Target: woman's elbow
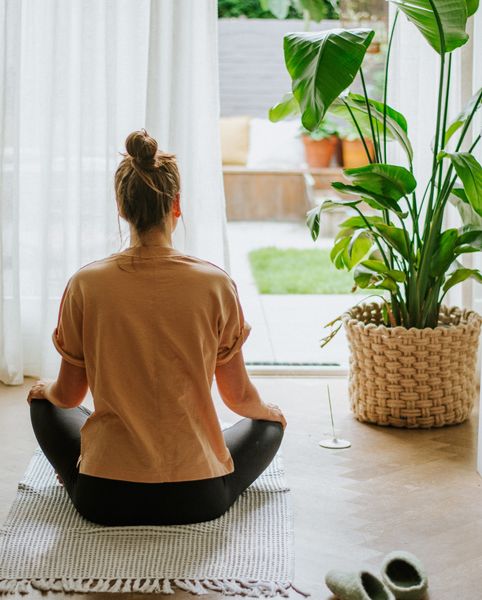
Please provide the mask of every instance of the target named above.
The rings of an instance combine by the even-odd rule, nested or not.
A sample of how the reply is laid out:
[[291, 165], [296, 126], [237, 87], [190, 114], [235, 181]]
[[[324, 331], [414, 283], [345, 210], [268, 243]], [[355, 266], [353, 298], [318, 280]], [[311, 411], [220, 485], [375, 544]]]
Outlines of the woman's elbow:
[[63, 360], [58, 378], [53, 390], [52, 390], [59, 406], [66, 408], [74, 408], [80, 405], [86, 396], [88, 389], [88, 384], [85, 369], [80, 367], [74, 366]]
[[62, 408], [68, 409], [75, 408], [81, 405], [85, 397], [85, 393], [83, 396], [79, 396], [77, 397], [73, 396], [58, 398], [58, 406]]

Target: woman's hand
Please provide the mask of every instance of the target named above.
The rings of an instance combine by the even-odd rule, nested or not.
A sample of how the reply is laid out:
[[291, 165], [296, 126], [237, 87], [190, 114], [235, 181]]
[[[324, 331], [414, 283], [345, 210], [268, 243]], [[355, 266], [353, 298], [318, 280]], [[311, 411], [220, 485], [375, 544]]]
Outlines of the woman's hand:
[[40, 379], [42, 380], [37, 380], [35, 384], [31, 388], [28, 395], [27, 401], [30, 405], [32, 399], [45, 399], [50, 400], [50, 389], [54, 381], [52, 380], [44, 380]]
[[267, 403], [267, 405], [273, 418], [271, 420], [279, 422], [282, 424], [283, 430], [287, 427], [287, 422], [280, 408], [276, 405], [271, 403]]

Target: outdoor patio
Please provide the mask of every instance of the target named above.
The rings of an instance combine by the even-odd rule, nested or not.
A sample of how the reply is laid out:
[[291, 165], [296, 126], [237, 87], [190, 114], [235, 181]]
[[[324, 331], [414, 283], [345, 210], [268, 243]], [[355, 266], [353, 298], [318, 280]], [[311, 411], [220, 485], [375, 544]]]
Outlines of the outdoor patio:
[[351, 294], [338, 295], [298, 294], [283, 295], [271, 294], [259, 294], [250, 267], [248, 255], [251, 250], [268, 246], [276, 246], [280, 248], [310, 248], [331, 247], [332, 240], [324, 239], [314, 243], [305, 224], [301, 222], [228, 222], [228, 229], [231, 269], [231, 274], [237, 284], [246, 320], [252, 325], [252, 331], [243, 349], [246, 361], [250, 363], [290, 363], [334, 365], [346, 367], [348, 360], [347, 342], [342, 330], [325, 348], [321, 349], [319, 340], [324, 336], [323, 326], [363, 297]]

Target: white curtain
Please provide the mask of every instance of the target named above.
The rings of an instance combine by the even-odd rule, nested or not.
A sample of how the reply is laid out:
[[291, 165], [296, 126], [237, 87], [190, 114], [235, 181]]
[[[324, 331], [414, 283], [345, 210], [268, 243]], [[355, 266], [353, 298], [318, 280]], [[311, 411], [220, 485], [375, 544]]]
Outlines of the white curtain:
[[128, 132], [145, 127], [158, 139], [161, 148], [177, 153], [181, 171], [184, 225], [180, 223], [174, 239], [175, 247], [227, 268], [226, 228], [218, 127], [217, 2], [213, 0], [4, 0], [0, 2], [0, 73], [0, 245], [0, 380], [6, 383], [20, 383], [24, 374], [55, 377], [59, 362], [50, 340], [57, 316], [60, 296], [70, 275], [82, 265], [121, 249], [113, 186], [113, 175]]
[[[404, 14], [400, 12], [394, 37], [389, 72], [389, 93], [388, 103], [404, 115], [408, 122], [408, 133], [414, 149], [414, 173], [418, 183], [417, 189], [420, 199], [429, 179], [432, 163], [431, 144], [433, 140], [435, 128], [439, 75], [439, 56], [431, 47], [415, 26], [407, 20]], [[449, 109], [449, 121], [455, 117], [480, 86], [481, 72], [480, 56], [481, 50], [480, 34], [482, 28], [480, 24], [481, 16], [480, 11], [468, 21], [467, 31], [470, 36], [470, 42], [453, 53], [452, 64], [451, 91]], [[446, 299], [447, 304], [468, 307], [472, 306], [472, 281], [451, 289]], [[390, 145], [390, 159], [396, 164], [406, 165], [404, 153], [394, 142]], [[446, 227], [459, 227], [461, 223], [456, 209], [449, 205], [446, 220]], [[395, 7], [390, 3], [390, 21], [394, 21]], [[473, 258], [470, 254], [463, 259], [469, 265]]]
[[[21, 18], [15, 2], [2, 2], [0, 6], [1, 35], [0, 40], [0, 380], [15, 383], [22, 381], [22, 353], [19, 341], [21, 333], [19, 307], [19, 282], [18, 273], [19, 251], [18, 222], [18, 194], [19, 186], [18, 157], [19, 93], [20, 38]], [[8, 79], [9, 87], [4, 86]]]

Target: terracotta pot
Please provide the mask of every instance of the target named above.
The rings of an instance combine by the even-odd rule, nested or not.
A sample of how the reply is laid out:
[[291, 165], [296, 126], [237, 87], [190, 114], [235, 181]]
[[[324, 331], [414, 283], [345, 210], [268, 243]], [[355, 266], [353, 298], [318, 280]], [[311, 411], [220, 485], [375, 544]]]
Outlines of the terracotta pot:
[[338, 140], [337, 136], [332, 136], [319, 140], [314, 140], [309, 136], [303, 135], [302, 137], [305, 148], [305, 154], [307, 163], [309, 167], [316, 168], [328, 167], [332, 160], [337, 144]]
[[379, 41], [373, 41], [369, 46], [367, 50], [367, 53], [373, 54], [377, 54], [380, 53], [381, 45]]
[[352, 308], [343, 317], [350, 353], [349, 393], [352, 411], [359, 421], [385, 426], [405, 428], [429, 428], [462, 423], [470, 416], [477, 394], [477, 359], [480, 329], [482, 320], [476, 312], [457, 308], [441, 307], [438, 326], [434, 328], [407, 328], [400, 326], [388, 327], [383, 324], [381, 306], [376, 303], [366, 303]]
[[[342, 140], [342, 145], [343, 167], [346, 168], [354, 168], [364, 166], [369, 164], [364, 146], [362, 140], [356, 139], [358, 140]], [[366, 143], [369, 152], [372, 157], [374, 156], [374, 149], [372, 141], [367, 139]]]

